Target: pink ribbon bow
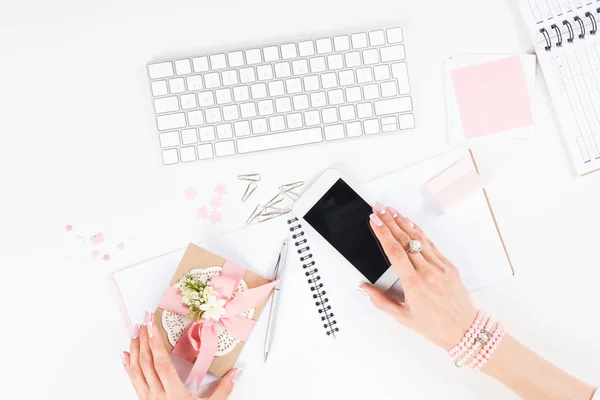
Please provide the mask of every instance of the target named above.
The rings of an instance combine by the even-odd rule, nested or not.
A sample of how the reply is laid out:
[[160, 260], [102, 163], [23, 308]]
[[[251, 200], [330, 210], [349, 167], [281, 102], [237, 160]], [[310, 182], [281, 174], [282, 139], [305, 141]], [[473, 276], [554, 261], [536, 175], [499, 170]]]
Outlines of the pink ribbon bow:
[[[219, 323], [235, 338], [246, 343], [257, 321], [239, 315], [260, 305], [268, 296], [277, 283], [276, 281], [238, 293], [235, 298], [231, 298], [246, 270], [230, 261], [226, 260], [219, 275], [211, 277], [211, 284], [219, 295], [219, 299], [223, 299], [227, 301], [224, 306], [225, 314], [217, 321], [210, 319], [204, 319], [191, 325], [174, 347], [171, 354], [192, 363], [196, 360], [185, 384], [195, 381], [197, 388], [202, 381], [216, 353], [218, 345], [218, 332], [217, 328]], [[163, 297], [159, 306], [160, 308], [185, 316], [189, 313], [188, 307], [181, 303], [181, 292], [177, 288], [170, 286]]]

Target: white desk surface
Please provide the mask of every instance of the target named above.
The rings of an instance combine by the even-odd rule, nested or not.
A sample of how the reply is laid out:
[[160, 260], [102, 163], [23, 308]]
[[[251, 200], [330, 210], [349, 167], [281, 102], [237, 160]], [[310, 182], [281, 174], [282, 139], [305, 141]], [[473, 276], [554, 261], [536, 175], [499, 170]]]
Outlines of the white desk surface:
[[[344, 164], [363, 182], [446, 150], [442, 61], [450, 56], [471, 53], [518, 53], [532, 50], [514, 0], [399, 1], [373, 0], [366, 2], [308, 0], [292, 4], [271, 0], [245, 1], [42, 1], [24, 0], [0, 4], [1, 71], [0, 76], [0, 184], [2, 195], [0, 211], [2, 328], [0, 333], [3, 344], [0, 398], [30, 398], [34, 394], [53, 399], [134, 399], [134, 393], [120, 364], [119, 353], [129, 343], [104, 279], [110, 270], [240, 227], [258, 200], [264, 200], [278, 185], [299, 179], [310, 180], [332, 163]], [[387, 21], [404, 22], [418, 123], [417, 131], [331, 145], [321, 145], [174, 168], [162, 167], [151, 112], [145, 67], [148, 60], [297, 38], [376, 24]], [[494, 177], [487, 189], [517, 273], [514, 278], [473, 294], [478, 305], [506, 323], [508, 330], [548, 359], [590, 383], [600, 384], [600, 347], [598, 343], [600, 287], [600, 172], [580, 179], [573, 174], [561, 140], [542, 75], [537, 76], [534, 111], [537, 135], [529, 140], [504, 142], [475, 151], [482, 173]], [[231, 399], [404, 399], [509, 399], [515, 396], [486, 376], [455, 370], [443, 352], [391, 321], [383, 326], [373, 326], [368, 346], [359, 349], [352, 340], [284, 362], [248, 369]], [[127, 248], [108, 262], [93, 261], [85, 249], [85, 263], [67, 259], [65, 224], [82, 227], [89, 217], [88, 228], [106, 232], [107, 243], [123, 240]], [[200, 190], [195, 204], [209, 201], [216, 183], [227, 183], [231, 193], [225, 198], [223, 222], [215, 225], [196, 218], [193, 204], [183, 198], [183, 189], [193, 184]], [[264, 179], [252, 202], [242, 205], [239, 200], [243, 187], [235, 179], [237, 173], [262, 172]]]

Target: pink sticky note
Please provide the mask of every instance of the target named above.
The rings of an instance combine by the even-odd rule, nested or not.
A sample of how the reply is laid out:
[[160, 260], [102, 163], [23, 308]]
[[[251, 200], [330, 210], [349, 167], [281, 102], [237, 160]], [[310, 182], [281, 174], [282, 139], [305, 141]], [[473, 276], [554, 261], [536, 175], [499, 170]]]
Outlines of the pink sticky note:
[[227, 185], [223, 184], [217, 184], [216, 188], [215, 189], [215, 193], [217, 193], [217, 195], [222, 196], [226, 194], [227, 194]]
[[103, 235], [101, 232], [98, 233], [90, 237], [91, 243], [94, 245], [98, 245], [104, 242]]
[[204, 206], [203, 206], [197, 209], [197, 218], [203, 219], [207, 219], [209, 215], [208, 209]]
[[222, 202], [220, 197], [212, 197], [210, 205], [215, 209], [221, 206], [222, 204]]
[[184, 194], [187, 200], [194, 200], [197, 194], [197, 192], [194, 188], [190, 186], [190, 187], [184, 190]]
[[520, 57], [516, 56], [453, 70], [451, 73], [465, 138], [469, 139], [527, 126], [533, 123], [532, 113], [525, 75]]
[[483, 180], [476, 171], [472, 161], [469, 157], [465, 157], [429, 181], [426, 186], [429, 192], [443, 211], [447, 211], [451, 207], [459, 203], [470, 194], [475, 191], [483, 188]]
[[221, 222], [221, 214], [215, 211], [213, 211], [210, 216], [211, 222], [214, 224]]

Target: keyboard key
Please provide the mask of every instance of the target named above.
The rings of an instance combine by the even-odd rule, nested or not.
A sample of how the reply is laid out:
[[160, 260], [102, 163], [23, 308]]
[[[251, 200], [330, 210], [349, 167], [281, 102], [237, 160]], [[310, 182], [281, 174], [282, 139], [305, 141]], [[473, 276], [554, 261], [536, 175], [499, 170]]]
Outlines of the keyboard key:
[[322, 87], [325, 89], [336, 87], [338, 86], [337, 80], [337, 76], [334, 72], [330, 73], [322, 74], [321, 77]]
[[357, 80], [359, 84], [371, 82], [373, 81], [373, 77], [371, 68], [370, 67], [366, 67], [366, 68], [357, 69], [356, 72], [357, 76]]
[[293, 98], [294, 109], [297, 111], [300, 110], [304, 110], [309, 108], [309, 99], [307, 94], [303, 94], [295, 96]]
[[346, 124], [346, 130], [348, 138], [361, 136], [363, 133], [362, 129], [362, 125], [359, 121], [355, 121]]
[[334, 47], [335, 51], [340, 52], [345, 51], [350, 49], [350, 43], [349, 38], [346, 34], [342, 36], [338, 36], [333, 39], [334, 43]]
[[169, 132], [161, 133], [159, 136], [160, 143], [163, 148], [176, 146], [180, 145], [180, 140], [178, 131], [173, 131]]
[[233, 88], [233, 94], [235, 101], [239, 102], [249, 100], [249, 90], [247, 86], [238, 86]]
[[365, 33], [359, 33], [351, 35], [351, 37], [352, 45], [354, 49], [359, 49], [364, 48], [368, 46], [367, 39], [367, 34]]
[[241, 83], [250, 83], [256, 81], [256, 77], [254, 68], [252, 67], [246, 67], [248, 68], [243, 68], [239, 70]]
[[356, 116], [354, 106], [350, 105], [346, 105], [339, 108], [340, 118], [341, 121], [346, 121], [356, 119]]
[[332, 105], [336, 105], [344, 103], [343, 89], [334, 89], [336, 90], [332, 90], [327, 93], [328, 95], [329, 104]]
[[388, 65], [378, 65], [373, 68], [375, 79], [377, 81], [390, 79], [390, 71]]
[[188, 125], [193, 126], [201, 125], [204, 124], [204, 120], [203, 115], [201, 110], [195, 110], [187, 113], [188, 123]]
[[270, 130], [274, 132], [284, 130], [285, 128], [285, 120], [283, 116], [282, 115], [278, 115], [278, 116], [271, 117], [269, 118], [269, 122]]
[[229, 121], [239, 119], [239, 114], [237, 105], [227, 105], [229, 106], [224, 106], [222, 110], [223, 112], [223, 116], [224, 120]]
[[195, 91], [202, 90], [203, 88], [202, 79], [201, 75], [194, 75], [186, 77], [187, 86], [189, 91]]
[[157, 126], [160, 131], [182, 128], [186, 126], [186, 121], [184, 113], [178, 113], [176, 114], [172, 114], [157, 116]]
[[235, 51], [237, 52], [232, 52], [227, 55], [228, 56], [229, 66], [232, 67], [238, 67], [244, 65], [244, 60], [242, 51]]
[[338, 121], [337, 110], [336, 108], [326, 108], [321, 111], [322, 113], [322, 122], [326, 124], [336, 122]]
[[185, 110], [195, 108], [197, 107], [196, 95], [192, 93], [188, 93], [181, 96], [180, 101], [181, 99], [181, 108]]
[[215, 152], [217, 157], [228, 156], [234, 155], [235, 153], [235, 146], [233, 141], [226, 141], [222, 142], [219, 142], [215, 143]]
[[179, 104], [176, 96], [169, 97], [161, 98], [154, 100], [154, 106], [156, 114], [163, 113], [175, 111], [179, 110]]
[[404, 45], [397, 45], [393, 46], [384, 47], [380, 49], [381, 57], [381, 62], [387, 62], [403, 60], [405, 59], [405, 50]]
[[193, 129], [186, 129], [181, 131], [181, 135], [183, 144], [186, 145], [190, 144], [194, 144], [198, 142], [198, 136], [197, 132], [195, 128], [191, 128]]
[[288, 114], [286, 117], [289, 130], [290, 129], [294, 129], [302, 127], [303, 123], [301, 114], [299, 113], [295, 113], [291, 114]]
[[324, 128], [325, 136], [326, 140], [336, 140], [343, 139], [345, 136], [344, 132], [344, 128], [342, 124], [336, 124], [338, 125], [327, 126]]
[[301, 79], [299, 78], [291, 78], [293, 79], [288, 79], [285, 81], [287, 93], [290, 94], [298, 93], [302, 91]]
[[261, 99], [267, 97], [267, 93], [266, 84], [264, 83], [257, 83], [259, 84], [255, 84], [251, 85], [251, 91], [253, 100], [254, 99]]
[[267, 122], [266, 118], [258, 118], [260, 119], [256, 119], [252, 120], [252, 130], [254, 134], [262, 134], [267, 132]]
[[268, 84], [270, 96], [274, 97], [284, 95], [285, 93], [284, 85], [283, 81], [272, 81], [268, 83]]
[[170, 62], [162, 62], [164, 63], [150, 64], [148, 67], [149, 75], [151, 79], [156, 79], [161, 78], [170, 77], [174, 75], [173, 70], [173, 64]]
[[291, 101], [289, 97], [285, 97], [281, 98], [276, 98], [275, 103], [276, 109], [278, 113], [286, 113], [292, 110], [291, 105]]
[[168, 94], [167, 85], [166, 81], [162, 80], [160, 81], [155, 81], [151, 83], [151, 87], [153, 96], [160, 96]]
[[278, 47], [276, 46], [270, 46], [263, 49], [264, 58], [265, 62], [269, 62], [278, 61], [279, 59], [279, 54]]
[[332, 52], [332, 43], [330, 38], [322, 38], [324, 39], [320, 39], [316, 40], [317, 53], [320, 54], [324, 54]]
[[287, 44], [281, 45], [281, 53], [282, 59], [289, 59], [296, 58], [297, 56], [297, 52], [295, 43], [291, 43]]
[[257, 69], [258, 79], [262, 81], [263, 80], [268, 80], [273, 79], [273, 69], [271, 65], [262, 65], [257, 67]]
[[346, 98], [347, 102], [351, 103], [354, 102], [358, 102], [362, 100], [362, 95], [361, 88], [359, 87], [350, 87], [352, 88], [348, 88], [345, 90], [346, 94]]
[[220, 139], [225, 139], [232, 138], [233, 136], [232, 126], [229, 122], [225, 124], [221, 124], [216, 126], [217, 133], [217, 137]]
[[322, 107], [327, 105], [326, 98], [326, 96], [324, 92], [319, 92], [315, 93], [311, 93], [310, 95], [312, 107], [315, 108]]
[[285, 61], [287, 62], [283, 62], [275, 64], [275, 74], [277, 78], [282, 78], [291, 76], [291, 71], [289, 62]]
[[201, 142], [214, 141], [215, 139], [215, 130], [213, 126], [207, 126], [199, 128], [199, 132], [200, 140]]
[[174, 78], [176, 79], [171, 79], [169, 80], [169, 84], [170, 92], [174, 94], [177, 93], [181, 93], [185, 91], [185, 87], [184, 80], [183, 78]]
[[231, 103], [232, 101], [232, 95], [231, 90], [227, 88], [228, 89], [220, 89], [215, 91], [215, 95], [217, 102], [217, 104], [222, 104]]
[[237, 73], [235, 70], [228, 70], [222, 72], [222, 79], [223, 85], [229, 86], [238, 84], [238, 80]]
[[212, 123], [222, 122], [221, 112], [219, 108], [210, 108], [205, 110], [206, 123]]
[[191, 64], [189, 59], [182, 59], [184, 60], [179, 60], [175, 61], [175, 68], [177, 75], [184, 75], [192, 73], [191, 68]]
[[310, 61], [311, 72], [316, 73], [322, 72], [326, 70], [326, 65], [325, 58], [323, 57], [314, 57], [316, 58], [311, 58]]
[[381, 93], [382, 97], [390, 97], [397, 96], [398, 93], [396, 84], [394, 81], [391, 81], [387, 82], [381, 83]]
[[356, 51], [352, 52], [350, 52], [345, 54], [346, 66], [349, 68], [353, 68], [358, 66], [361, 65], [361, 61], [360, 52]]
[[270, 115], [274, 113], [274, 108], [273, 101], [270, 99], [266, 100], [260, 101], [257, 103], [258, 107], [258, 111], [260, 116]]
[[303, 78], [305, 91], [312, 91], [320, 89], [319, 80], [318, 76], [316, 75], [312, 75]]
[[204, 75], [205, 85], [206, 88], [209, 89], [219, 87], [221, 84], [220, 77], [219, 73], [209, 73]]
[[314, 43], [311, 41], [303, 41], [298, 44], [298, 47], [300, 56], [305, 57], [314, 55], [315, 53]]
[[255, 103], [251, 102], [247, 103], [244, 103], [240, 105], [241, 114], [242, 118], [251, 118], [256, 116], [257, 114]]
[[198, 94], [198, 98], [199, 104], [202, 108], [203, 107], [211, 106], [215, 104], [214, 96], [212, 91], [205, 91], [203, 92], [199, 92]]
[[192, 58], [193, 67], [195, 72], [204, 72], [209, 70], [208, 62], [208, 58], [205, 56], [202, 57]]
[[214, 157], [213, 148], [211, 144], [205, 144], [201, 145], [197, 145], [197, 155], [199, 160], [208, 159], [209, 159]]
[[251, 134], [250, 129], [250, 125], [248, 121], [236, 121], [238, 122], [234, 122], [234, 128], [235, 134], [238, 138], [239, 137], [247, 136]]
[[413, 114], [404, 114], [399, 116], [398, 115], [398, 120], [400, 127], [401, 130], [407, 129], [411, 129], [415, 127], [415, 123], [414, 116]]
[[308, 67], [308, 63], [306, 59], [302, 59], [298, 60], [292, 61], [292, 67], [294, 75], [303, 75], [308, 73], [309, 71]]
[[340, 71], [338, 74], [339, 78], [339, 82], [341, 86], [347, 86], [355, 84], [354, 72], [351, 70], [348, 70], [344, 71]]
[[293, 146], [305, 144], [321, 142], [323, 139], [322, 132], [320, 127], [313, 128], [295, 131], [288, 131], [275, 134], [240, 139], [237, 141], [238, 151], [240, 154], [253, 152]]
[[330, 70], [336, 70], [344, 68], [343, 60], [343, 56], [340, 54], [335, 54], [327, 56], [327, 60], [328, 64]]
[[215, 55], [211, 55], [210, 57], [210, 61], [211, 69], [215, 70], [224, 69], [227, 67], [225, 54], [217, 54]]
[[398, 129], [398, 124], [395, 117], [393, 116], [389, 116], [391, 117], [387, 117], [381, 118], [381, 124], [382, 132], [386, 133], [387, 132], [397, 131]]
[[390, 44], [403, 42], [403, 33], [401, 27], [396, 27], [398, 28], [393, 28], [387, 29], [386, 33], [387, 35], [387, 42]]
[[372, 85], [367, 85], [363, 87], [364, 96], [365, 100], [371, 100], [376, 99], [380, 97], [379, 92], [379, 88], [377, 84], [370, 84]]
[[399, 98], [392, 98], [394, 99], [376, 101], [374, 104], [375, 110], [375, 114], [378, 116], [390, 114], [395, 114], [407, 112], [412, 110], [412, 101], [410, 97], [403, 97]]
[[369, 38], [371, 46], [377, 46], [384, 45], [385, 43], [385, 35], [383, 30], [379, 30], [375, 31], [369, 32]]
[[168, 149], [170, 150], [166, 150], [162, 151], [162, 156], [164, 165], [168, 165], [175, 164], [179, 162], [177, 149]]
[[186, 147], [183, 147], [179, 149], [181, 160], [182, 162], [186, 162], [195, 161], [196, 159], [196, 155], [194, 146], [190, 146]]
[[258, 64], [262, 62], [262, 58], [260, 49], [249, 49], [251, 50], [246, 50], [246, 62], [251, 65]]
[[318, 125], [321, 123], [320, 119], [320, 115], [318, 110], [309, 110], [311, 111], [307, 111], [304, 113], [304, 117], [306, 122], [306, 126], [313, 126]]
[[367, 49], [362, 52], [364, 63], [366, 65], [376, 64], [379, 63], [379, 54], [377, 49]]
[[373, 116], [373, 108], [372, 103], [362, 103], [357, 105], [357, 109], [358, 117], [361, 118], [368, 118]]
[[376, 134], [380, 132], [379, 121], [378, 119], [372, 119], [364, 121], [364, 131], [366, 135]]
[[398, 80], [399, 92], [401, 94], [410, 94], [410, 87], [406, 62], [399, 63], [391, 64], [392, 74], [393, 77]]

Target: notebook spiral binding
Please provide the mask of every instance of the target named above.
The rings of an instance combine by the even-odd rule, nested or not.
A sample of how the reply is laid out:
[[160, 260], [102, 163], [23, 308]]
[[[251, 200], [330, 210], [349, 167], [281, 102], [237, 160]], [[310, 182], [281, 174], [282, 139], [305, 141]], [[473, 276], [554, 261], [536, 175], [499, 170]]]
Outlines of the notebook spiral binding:
[[[567, 43], [572, 43], [575, 38], [575, 29], [579, 30], [578, 39], [585, 39], [586, 33], [594, 36], [597, 32], [597, 28], [598, 28], [596, 16], [591, 12], [587, 11], [583, 20], [580, 16], [573, 16], [573, 23], [566, 19], [562, 21], [562, 25], [567, 27], [569, 36], [567, 39]], [[541, 27], [540, 32], [543, 36], [546, 43], [545, 50], [550, 52], [554, 44], [555, 47], [562, 47], [563, 43], [563, 36], [560, 28], [557, 24], [552, 24], [549, 30]], [[592, 25], [589, 33], [586, 29], [584, 20], [585, 18], [589, 19]], [[550, 34], [553, 29], [557, 37], [557, 42], [553, 44], [551, 38]], [[595, 13], [600, 14], [600, 8], [597, 8]]]
[[307, 279], [311, 292], [314, 292], [312, 296], [315, 301], [316, 306], [327, 335], [335, 337], [335, 334], [340, 331], [329, 303], [322, 279], [318, 273], [318, 269], [312, 253], [310, 253], [310, 246], [298, 218], [295, 217], [287, 221], [294, 243]]

